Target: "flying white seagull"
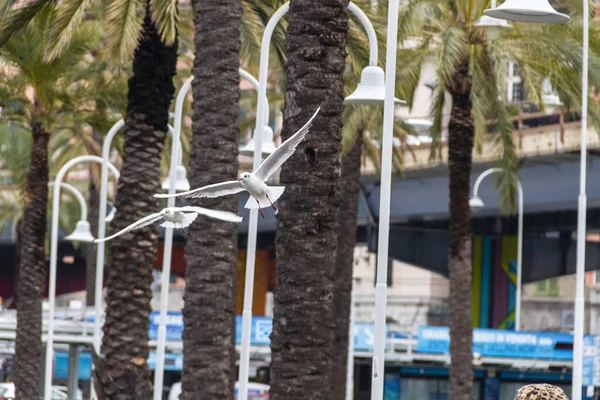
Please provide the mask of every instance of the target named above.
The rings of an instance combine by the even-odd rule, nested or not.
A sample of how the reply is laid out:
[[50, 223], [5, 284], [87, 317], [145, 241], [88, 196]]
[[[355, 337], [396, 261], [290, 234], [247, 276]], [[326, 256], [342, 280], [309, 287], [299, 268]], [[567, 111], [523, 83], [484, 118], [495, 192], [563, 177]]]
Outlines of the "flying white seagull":
[[179, 196], [184, 196], [188, 198], [212, 198], [224, 196], [241, 192], [247, 190], [251, 195], [244, 207], [252, 210], [258, 208], [264, 219], [264, 214], [261, 209], [271, 206], [275, 210], [277, 210], [273, 203], [277, 201], [283, 193], [285, 188], [284, 186], [269, 186], [265, 183], [271, 175], [277, 171], [290, 156], [292, 156], [300, 142], [304, 139], [320, 109], [320, 106], [306, 124], [280, 146], [268, 157], [261, 164], [253, 173], [243, 172], [237, 181], [229, 181], [210, 185], [184, 192], [173, 194], [155, 194], [154, 197], [161, 198], [165, 198]]
[[200, 207], [188, 206], [182, 207], [171, 207], [165, 208], [159, 212], [147, 216], [137, 221], [118, 232], [110, 236], [100, 239], [93, 240], [95, 243], [107, 241], [127, 232], [147, 226], [164, 218], [164, 222], [160, 226], [167, 228], [184, 228], [188, 226], [201, 214], [205, 215], [212, 218], [237, 223], [241, 222], [243, 218], [233, 213], [225, 211], [213, 210]]

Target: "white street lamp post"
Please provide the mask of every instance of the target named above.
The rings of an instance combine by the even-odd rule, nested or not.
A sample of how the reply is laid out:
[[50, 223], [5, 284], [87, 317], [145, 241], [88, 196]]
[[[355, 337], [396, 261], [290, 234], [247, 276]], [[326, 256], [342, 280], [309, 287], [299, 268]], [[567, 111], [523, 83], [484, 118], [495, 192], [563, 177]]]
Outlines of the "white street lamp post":
[[[165, 234], [163, 246], [163, 263], [161, 279], [160, 311], [156, 355], [156, 364], [155, 368], [153, 400], [162, 400], [162, 392], [164, 369], [164, 364], [166, 341], [166, 321], [168, 302], [173, 236], [173, 230], [170, 226], [165, 229]], [[183, 85], [178, 94], [176, 101], [174, 121], [175, 128], [169, 131], [172, 133], [171, 161], [168, 180], [169, 184], [168, 193], [173, 195], [176, 191], [177, 169], [178, 160], [181, 156], [181, 147], [180, 142], [183, 108], [187, 93], [191, 87], [192, 78], [189, 78]], [[176, 198], [171, 196], [167, 201], [167, 207], [174, 207]], [[179, 146], [174, 145], [179, 142]]]
[[[257, 233], [258, 213], [257, 209], [251, 209], [249, 215], [248, 237], [243, 308], [242, 317], [242, 332], [239, 371], [239, 400], [248, 400], [248, 387], [253, 291], [255, 267], [256, 237]], [[350, 1], [348, 8], [360, 21], [367, 32], [370, 49], [369, 66], [364, 69], [361, 78], [361, 82], [353, 94], [346, 98], [346, 102], [352, 104], [381, 104], [383, 92], [384, 76], [381, 70], [377, 65], [378, 57], [378, 51], [376, 34], [371, 22], [363, 11], [355, 4]], [[254, 154], [253, 161], [254, 169], [258, 168], [262, 160], [262, 133], [260, 129], [268, 120], [267, 93], [269, 50], [272, 35], [276, 26], [289, 9], [288, 1], [275, 12], [266, 25], [261, 44], [261, 54], [259, 72], [258, 102], [255, 134], [254, 139]], [[401, 104], [400, 100], [394, 98], [392, 92], [392, 106], [394, 100]]]
[[346, 385], [346, 400], [354, 400], [354, 335], [355, 313], [355, 287], [357, 278], [353, 277], [352, 279], [351, 294], [350, 312], [349, 319], [349, 327], [348, 350], [347, 370]]
[[[99, 202], [98, 239], [104, 238], [106, 234], [106, 227], [107, 217], [106, 213], [108, 192], [108, 166], [112, 141], [114, 137], [125, 124], [123, 118], [112, 126], [104, 139], [102, 149], [102, 163]], [[100, 355], [103, 301], [102, 293], [103, 285], [105, 253], [105, 242], [97, 242], [96, 267], [95, 286], [94, 309], [94, 328], [93, 343], [95, 351]], [[170, 173], [174, 172], [176, 177], [175, 183], [171, 182], [171, 187], [177, 187], [177, 168], [181, 161], [182, 155], [172, 154], [171, 164], [175, 161], [175, 168], [171, 168]], [[174, 129], [168, 124], [168, 130], [172, 137], [173, 148], [178, 149], [181, 153], [181, 143], [179, 138], [175, 138]], [[95, 396], [93, 386], [91, 384], [92, 399]]]
[[60, 192], [62, 180], [70, 168], [80, 163], [87, 162], [96, 162], [101, 164], [108, 169], [118, 178], [119, 174], [115, 167], [101, 158], [96, 156], [81, 156], [68, 161], [59, 171], [54, 181], [53, 194], [51, 231], [50, 254], [49, 289], [48, 300], [49, 305], [47, 337], [44, 383], [44, 400], [51, 400], [51, 387], [53, 371], [53, 353], [54, 331], [55, 300], [56, 290], [57, 261], [58, 251], [58, 234], [59, 212]]
[[[589, 37], [589, 5], [587, 0], [583, 0], [583, 14], [582, 89], [581, 136], [580, 163], [580, 182], [578, 202], [577, 242], [576, 265], [576, 292], [574, 309], [575, 313], [572, 385], [572, 399], [582, 399], [583, 369], [584, 312], [585, 298], [585, 256], [587, 200], [586, 194], [587, 138], [588, 89]], [[484, 11], [485, 15], [510, 20], [539, 23], [567, 23], [571, 18], [554, 10], [547, 0], [508, 0], [497, 8]]]
[[[522, 284], [522, 267], [523, 235], [523, 190], [520, 181], [517, 181], [518, 197], [518, 222], [517, 267], [515, 311], [515, 331], [519, 331], [521, 324], [521, 306]], [[501, 168], [492, 168], [483, 172], [477, 179], [474, 185], [473, 194], [469, 202], [470, 207], [474, 212], [484, 207], [484, 203], [478, 194], [480, 185], [486, 177], [494, 173], [499, 173], [503, 171]]]
[[375, 314], [374, 347], [372, 367], [371, 400], [383, 400], [384, 390], [385, 349], [386, 331], [385, 327], [387, 306], [387, 272], [389, 252], [389, 233], [392, 173], [392, 160], [393, 134], [395, 111], [394, 100], [396, 73], [396, 62], [398, 39], [398, 26], [399, 0], [388, 0], [387, 44], [386, 51], [386, 76], [382, 152], [381, 184], [380, 189], [380, 204], [377, 261], [377, 275], [375, 299]]
[[[168, 304], [173, 238], [173, 228], [166, 228], [163, 249], [163, 262], [161, 280], [161, 287], [159, 319], [154, 380], [153, 400], [161, 400], [164, 375], [164, 369], [166, 346], [166, 321]], [[178, 93], [175, 106], [174, 121], [174, 129], [171, 130], [173, 143], [180, 142], [181, 133], [183, 118], [183, 106], [191, 86], [193, 79], [193, 75], [185, 81]], [[179, 155], [175, 154], [178, 149], [174, 145], [171, 150], [171, 162], [170, 171], [168, 179], [168, 194], [174, 194], [176, 190], [177, 172], [177, 159], [181, 165], [181, 145], [179, 148]], [[253, 76], [246, 71], [240, 68], [239, 71], [241, 77], [246, 79], [256, 88], [258, 88], [258, 82]], [[176, 198], [171, 196], [167, 201], [167, 207], [174, 207]]]

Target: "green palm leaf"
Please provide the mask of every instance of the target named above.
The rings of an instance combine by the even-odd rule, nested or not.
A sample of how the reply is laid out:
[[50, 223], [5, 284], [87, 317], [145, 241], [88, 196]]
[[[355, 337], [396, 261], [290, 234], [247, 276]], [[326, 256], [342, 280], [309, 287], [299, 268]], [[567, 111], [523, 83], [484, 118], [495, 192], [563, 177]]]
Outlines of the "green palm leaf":
[[82, 21], [85, 15], [86, 10], [90, 7], [91, 0], [64, 0], [56, 4], [50, 23], [50, 27], [48, 35], [48, 40], [46, 44], [45, 55], [45, 60], [53, 60], [60, 54], [72, 39], [75, 31]]
[[177, 7], [177, 0], [150, 0], [150, 8], [153, 20], [159, 31], [162, 40], [167, 44], [173, 44], [177, 35], [178, 16]]
[[131, 56], [137, 46], [141, 31], [142, 23], [144, 18], [145, 4], [143, 0], [114, 0], [108, 8], [106, 24], [107, 33], [107, 44], [110, 54], [114, 56], [118, 61], [123, 62]]
[[57, 0], [31, 0], [24, 3], [20, 2], [17, 5], [17, 2], [13, 0], [7, 0], [0, 10], [0, 47], [2, 47], [14, 32], [25, 26], [27, 24], [39, 13], [43, 10], [51, 8]]

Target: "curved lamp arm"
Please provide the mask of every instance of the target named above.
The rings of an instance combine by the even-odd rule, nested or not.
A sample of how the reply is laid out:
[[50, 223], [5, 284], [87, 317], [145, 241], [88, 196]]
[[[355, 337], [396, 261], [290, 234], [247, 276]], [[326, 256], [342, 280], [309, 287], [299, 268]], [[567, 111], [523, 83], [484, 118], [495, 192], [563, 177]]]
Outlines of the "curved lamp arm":
[[375, 30], [370, 20], [363, 10], [354, 3], [350, 2], [348, 6], [348, 10], [354, 14], [359, 20], [363, 26], [366, 32], [368, 37], [370, 54], [369, 59], [369, 65], [374, 66], [378, 65], [378, 42]]
[[478, 197], [478, 194], [479, 188], [483, 180], [488, 176], [494, 173], [497, 173], [502, 172], [502, 168], [491, 168], [481, 173], [475, 182], [473, 189], [473, 197]]
[[[260, 85], [258, 80], [255, 77], [245, 70], [241, 68], [239, 68], [239, 73], [242, 78], [248, 80], [246, 81], [250, 82], [257, 92], [258, 94]], [[269, 110], [268, 99], [265, 94], [264, 98], [262, 99], [265, 105], [265, 112], [266, 110], [265, 121], [269, 122], [268, 121], [269, 117]]]
[[[115, 167], [107, 161], [97, 156], [87, 155], [74, 158], [70, 160], [62, 166], [54, 180], [53, 195], [51, 232], [50, 249], [50, 261], [49, 284], [48, 298], [49, 308], [48, 318], [47, 341], [45, 362], [44, 385], [44, 400], [50, 400], [53, 371], [52, 365], [53, 361], [54, 323], [56, 295], [56, 282], [57, 268], [58, 246], [58, 229], [59, 207], [59, 199], [62, 180], [70, 169], [77, 164], [87, 162], [93, 162], [100, 163], [103, 168], [103, 172], [109, 169], [118, 179], [119, 173]], [[113, 137], [118, 129], [118, 127], [112, 135]], [[115, 126], [119, 126], [118, 122]]]
[[[73, 194], [79, 203], [81, 212], [80, 220], [87, 221], [87, 206], [84, 198], [81, 192], [73, 186], [67, 183], [62, 182], [60, 185], [61, 188], [66, 190]], [[56, 184], [53, 182], [49, 182], [47, 187], [52, 187]]]

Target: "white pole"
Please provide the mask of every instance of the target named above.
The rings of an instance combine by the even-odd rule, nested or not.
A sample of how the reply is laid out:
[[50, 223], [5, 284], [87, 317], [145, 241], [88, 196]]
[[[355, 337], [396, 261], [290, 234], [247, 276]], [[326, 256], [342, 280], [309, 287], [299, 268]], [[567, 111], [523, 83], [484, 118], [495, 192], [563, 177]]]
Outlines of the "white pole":
[[[124, 120], [121, 119], [111, 127], [105, 138], [103, 143], [102, 154], [101, 181], [99, 199], [98, 232], [97, 236], [99, 240], [105, 238], [106, 226], [105, 220], [106, 214], [108, 179], [108, 167], [111, 143], [114, 137], [124, 125]], [[105, 242], [98, 242], [97, 246], [95, 288], [94, 307], [94, 350], [100, 355], [101, 335], [101, 321], [103, 306], [103, 298], [102, 293], [104, 269]], [[93, 391], [93, 384], [91, 386]]]
[[515, 301], [515, 331], [519, 331], [521, 328], [521, 312], [522, 302], [521, 298], [522, 294], [522, 263], [523, 241], [523, 222], [524, 214], [523, 207], [524, 197], [522, 185], [518, 181], [518, 234], [517, 257], [517, 277]]
[[[255, 258], [258, 216], [258, 209], [251, 209], [249, 213], [249, 220], [246, 264], [242, 321], [242, 327], [238, 384], [239, 400], [248, 400], [248, 390], [252, 309], [255, 268]], [[290, 3], [286, 3], [276, 11], [267, 24], [262, 38], [258, 85], [258, 103], [256, 119], [256, 126], [254, 132], [254, 140], [253, 169], [256, 170], [262, 161], [262, 128], [268, 120], [267, 93], [269, 47], [272, 35], [278, 22], [287, 13]]]
[[[516, 291], [515, 296], [515, 331], [519, 331], [521, 324], [521, 308], [522, 286], [522, 254], [523, 232], [523, 206], [524, 198], [523, 189], [520, 181], [517, 181], [518, 197], [518, 223], [517, 266]], [[479, 189], [482, 182], [486, 177], [494, 173], [499, 173], [503, 171], [501, 168], [491, 168], [481, 173], [475, 182], [473, 189], [473, 197], [479, 197]]]
[[[99, 201], [98, 228], [97, 238], [102, 240], [105, 236], [106, 230], [106, 215], [108, 180], [108, 166], [111, 144], [114, 137], [124, 125], [124, 121], [122, 118], [112, 126], [106, 136], [103, 142], [102, 153], [102, 159]], [[97, 242], [95, 287], [94, 298], [94, 319], [93, 342], [96, 353], [100, 355], [101, 340], [101, 336], [103, 301], [102, 289], [103, 289], [104, 264], [105, 258], [105, 242]], [[91, 396], [92, 400], [96, 398], [92, 376], [90, 380]]]
[[[50, 400], [53, 371], [53, 357], [54, 325], [55, 305], [58, 243], [58, 235], [59, 213], [60, 192], [62, 180], [69, 169], [75, 165], [84, 162], [93, 162], [104, 163], [102, 158], [95, 156], [80, 156], [69, 161], [60, 169], [54, 181], [52, 205], [52, 212], [50, 253], [49, 289], [48, 300], [49, 306], [46, 350], [44, 383], [44, 400]], [[118, 175], [116, 169], [113, 170]]]
[[[347, 369], [346, 386], [346, 400], [353, 400], [354, 396], [354, 343], [355, 303], [355, 278], [352, 276], [351, 298], [349, 320], [349, 328], [348, 351]], [[354, 262], [353, 265], [354, 268]]]
[[577, 252], [576, 261], [576, 293], [574, 311], [575, 316], [573, 362], [572, 385], [572, 399], [582, 399], [583, 350], [585, 291], [585, 260], [587, 200], [586, 195], [587, 141], [588, 86], [588, 75], [589, 9], [588, 0], [583, 0], [583, 56], [582, 79], [582, 103], [581, 126], [580, 171], [580, 192], [578, 202]]
[[394, 104], [395, 98], [396, 58], [398, 37], [398, 16], [399, 0], [389, 0], [388, 5], [386, 68], [386, 80], [384, 110], [384, 123], [383, 127], [380, 207], [378, 241], [376, 294], [375, 299], [375, 321], [373, 367], [371, 395], [371, 400], [383, 400], [384, 390], [385, 349], [386, 337], [387, 281], [390, 211], [392, 170], [392, 155], [395, 108]]
[[[162, 390], [164, 375], [164, 365], [166, 341], [166, 320], [168, 304], [173, 234], [173, 228], [167, 227], [165, 230], [165, 235], [163, 247], [163, 261], [161, 281], [160, 311], [156, 355], [156, 362], [154, 378], [154, 383], [153, 400], [162, 400]], [[175, 126], [174, 129], [169, 126], [169, 131], [172, 135], [172, 139], [171, 156], [169, 174], [169, 194], [174, 194], [176, 191], [176, 171], [179, 160], [182, 156], [182, 147], [180, 141], [183, 107], [187, 94], [191, 88], [193, 77], [189, 77], [181, 88], [179, 92], [176, 100], [174, 122]], [[167, 207], [174, 207], [176, 198], [171, 196], [167, 201]]]

